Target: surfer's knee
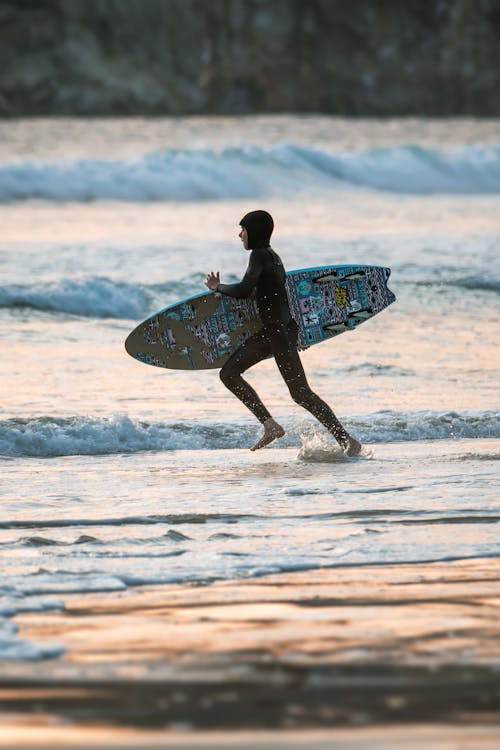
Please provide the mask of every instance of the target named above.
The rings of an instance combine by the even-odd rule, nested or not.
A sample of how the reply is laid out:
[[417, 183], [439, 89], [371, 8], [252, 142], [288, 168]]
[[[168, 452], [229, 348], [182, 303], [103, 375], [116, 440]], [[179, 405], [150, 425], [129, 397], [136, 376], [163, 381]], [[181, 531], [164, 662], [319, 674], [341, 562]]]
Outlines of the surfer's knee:
[[238, 378], [239, 373], [231, 367], [227, 367], [224, 365], [220, 371], [219, 374], [220, 379], [225, 386], [228, 387]]
[[231, 378], [230, 372], [224, 369], [224, 367], [220, 370], [219, 375], [220, 379], [223, 384], [227, 385]]
[[306, 389], [303, 387], [290, 387], [290, 394], [294, 402], [300, 406], [306, 408], [309, 404], [311, 400], [312, 392], [310, 389]]

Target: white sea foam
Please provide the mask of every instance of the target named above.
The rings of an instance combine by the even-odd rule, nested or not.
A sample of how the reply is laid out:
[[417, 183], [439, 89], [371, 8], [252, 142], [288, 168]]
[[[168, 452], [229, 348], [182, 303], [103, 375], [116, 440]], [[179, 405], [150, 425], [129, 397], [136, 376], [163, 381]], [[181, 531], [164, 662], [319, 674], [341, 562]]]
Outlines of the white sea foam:
[[66, 650], [63, 646], [58, 644], [29, 642], [17, 636], [17, 629], [11, 622], [0, 617], [0, 660], [26, 660], [33, 661], [60, 656]]
[[93, 574], [85, 573], [73, 574], [62, 571], [50, 571], [40, 570], [37, 574], [16, 579], [15, 575], [9, 580], [17, 592], [22, 592], [26, 597], [51, 594], [100, 592], [121, 591], [127, 588], [126, 584], [119, 578], [115, 576], [97, 573]]
[[64, 606], [62, 601], [54, 599], [48, 600], [38, 599], [33, 597], [26, 599], [16, 588], [14, 596], [14, 590], [11, 585], [8, 592], [4, 588], [4, 593], [0, 592], [0, 617], [10, 617], [25, 612], [39, 612], [57, 610], [61, 610]]
[[[39, 417], [30, 419], [15, 418], [0, 421], [0, 456], [49, 457], [71, 455], [103, 455], [153, 451], [246, 448], [254, 435], [254, 425], [209, 423], [205, 421], [181, 422], [147, 422], [131, 420], [127, 415], [116, 415], [109, 418], [76, 417], [70, 418]], [[430, 411], [398, 412], [387, 410], [353, 417], [345, 421], [348, 428], [364, 443], [388, 442], [459, 438], [500, 438], [500, 413], [496, 410], [472, 412], [444, 412]], [[300, 445], [300, 436], [297, 428], [290, 425], [287, 434], [275, 447], [295, 447]]]
[[18, 637], [16, 625], [8, 619], [23, 612], [39, 612], [63, 609], [63, 603], [59, 600], [45, 600], [32, 597], [26, 599], [20, 591], [9, 585], [9, 593], [3, 593], [0, 589], [0, 659], [11, 659], [37, 660], [56, 657], [62, 654], [65, 650], [62, 645], [53, 643], [46, 643], [30, 642]]
[[19, 160], [0, 165], [0, 202], [38, 198], [55, 201], [88, 201], [104, 199], [135, 201], [171, 200], [178, 201], [254, 197], [267, 194], [271, 191], [287, 192], [317, 184], [321, 186], [359, 186], [382, 190], [409, 193], [500, 193], [500, 145], [479, 144], [450, 148], [432, 148], [409, 145], [353, 151], [336, 152], [284, 143], [263, 147], [249, 144], [221, 149], [183, 149], [159, 151], [123, 160], [84, 159], [53, 161]]

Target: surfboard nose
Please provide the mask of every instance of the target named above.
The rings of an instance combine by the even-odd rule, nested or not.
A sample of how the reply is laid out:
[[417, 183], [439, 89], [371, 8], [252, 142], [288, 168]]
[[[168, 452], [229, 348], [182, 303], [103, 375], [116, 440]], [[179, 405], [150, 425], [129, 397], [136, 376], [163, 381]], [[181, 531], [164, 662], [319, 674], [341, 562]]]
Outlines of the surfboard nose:
[[[396, 296], [392, 290], [391, 290], [387, 287], [388, 302], [387, 303], [388, 305], [391, 304], [396, 301]], [[383, 269], [385, 277], [386, 285], [391, 273], [391, 269], [387, 267], [384, 267]]]

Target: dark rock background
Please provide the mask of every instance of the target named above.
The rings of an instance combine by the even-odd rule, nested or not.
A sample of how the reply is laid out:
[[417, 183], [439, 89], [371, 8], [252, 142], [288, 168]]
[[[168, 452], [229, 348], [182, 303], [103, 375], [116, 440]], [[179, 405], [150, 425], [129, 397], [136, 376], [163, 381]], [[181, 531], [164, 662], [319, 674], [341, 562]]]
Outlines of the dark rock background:
[[500, 115], [500, 0], [9, 0], [0, 0], [0, 116], [48, 115], [94, 115], [316, 112], [349, 115]]

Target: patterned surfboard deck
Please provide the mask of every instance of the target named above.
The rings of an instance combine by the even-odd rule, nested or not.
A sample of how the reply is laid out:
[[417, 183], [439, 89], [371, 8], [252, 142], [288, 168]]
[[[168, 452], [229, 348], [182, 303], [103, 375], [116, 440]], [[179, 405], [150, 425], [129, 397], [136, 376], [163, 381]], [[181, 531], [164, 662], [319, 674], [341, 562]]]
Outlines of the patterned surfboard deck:
[[[237, 299], [210, 292], [194, 296], [154, 314], [135, 328], [126, 339], [125, 348], [129, 355], [146, 364], [173, 369], [201, 369], [220, 368], [236, 348], [260, 326], [255, 298]], [[386, 285], [391, 271], [386, 267], [354, 265], [337, 265], [288, 271], [286, 282], [291, 311], [299, 327], [299, 348], [305, 348], [324, 340], [353, 329], [395, 301], [395, 296]]]

